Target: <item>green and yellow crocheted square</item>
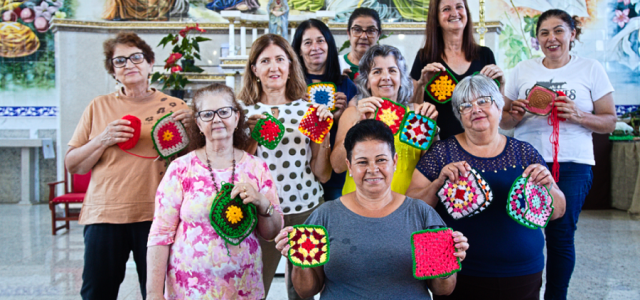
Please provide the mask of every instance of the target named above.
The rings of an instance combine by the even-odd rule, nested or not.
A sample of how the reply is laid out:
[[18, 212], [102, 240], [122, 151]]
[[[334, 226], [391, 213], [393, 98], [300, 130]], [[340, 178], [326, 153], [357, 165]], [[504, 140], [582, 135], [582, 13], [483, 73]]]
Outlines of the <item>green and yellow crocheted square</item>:
[[321, 266], [327, 263], [329, 260], [330, 253], [329, 248], [329, 241], [326, 228], [318, 225], [295, 225], [292, 232], [290, 232], [288, 236], [289, 240], [289, 246], [288, 257], [293, 265], [305, 268]]
[[251, 137], [257, 141], [261, 145], [271, 150], [275, 149], [284, 136], [285, 128], [283, 124], [271, 115], [265, 112], [264, 115], [268, 117], [265, 119], [259, 119], [251, 133]]
[[244, 204], [242, 199], [238, 196], [232, 199], [230, 195], [234, 185], [229, 183], [223, 183], [220, 190], [213, 201], [210, 211], [210, 221], [217, 234], [228, 243], [234, 245], [238, 245], [253, 232], [257, 224], [257, 216], [256, 207], [252, 204]]

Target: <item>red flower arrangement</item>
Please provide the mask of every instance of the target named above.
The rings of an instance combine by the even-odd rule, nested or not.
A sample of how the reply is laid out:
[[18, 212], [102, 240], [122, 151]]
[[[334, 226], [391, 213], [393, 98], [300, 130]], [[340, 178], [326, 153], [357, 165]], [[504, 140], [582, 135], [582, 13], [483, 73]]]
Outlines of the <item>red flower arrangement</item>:
[[[172, 52], [165, 62], [164, 70], [170, 72], [170, 74], [163, 74], [159, 72], [154, 73], [151, 79], [152, 83], [158, 82], [163, 84], [162, 90], [170, 87], [174, 90], [182, 90], [190, 82], [181, 72], [203, 73], [203, 69], [194, 65], [195, 59], [201, 60], [199, 52], [200, 50], [199, 43], [210, 40], [211, 39], [199, 36], [193, 37], [188, 36], [190, 31], [194, 31], [202, 33], [206, 32], [197, 24], [194, 26], [187, 26], [176, 34], [169, 34], [162, 39], [158, 45], [164, 47], [170, 43], [173, 47]], [[177, 63], [182, 62], [182, 67]]]

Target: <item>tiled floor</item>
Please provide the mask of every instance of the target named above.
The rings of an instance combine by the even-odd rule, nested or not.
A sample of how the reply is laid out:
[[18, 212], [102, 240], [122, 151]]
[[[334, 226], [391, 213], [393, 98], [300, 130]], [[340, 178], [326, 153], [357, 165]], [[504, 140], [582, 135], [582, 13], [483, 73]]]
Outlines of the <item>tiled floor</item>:
[[[14, 205], [0, 205], [0, 299], [79, 299], [83, 261], [83, 248], [82, 227], [73, 221], [69, 234], [64, 229], [56, 236], [51, 236], [50, 215], [47, 205], [26, 206]], [[603, 299], [640, 300], [640, 221], [631, 220], [627, 213], [614, 210], [604, 211], [584, 211], [581, 217], [576, 237], [576, 246], [578, 253], [578, 261], [570, 289], [569, 299]], [[126, 278], [120, 289], [119, 299], [141, 299], [137, 279], [134, 262], [128, 262]], [[283, 278], [276, 278], [268, 299], [286, 299]]]

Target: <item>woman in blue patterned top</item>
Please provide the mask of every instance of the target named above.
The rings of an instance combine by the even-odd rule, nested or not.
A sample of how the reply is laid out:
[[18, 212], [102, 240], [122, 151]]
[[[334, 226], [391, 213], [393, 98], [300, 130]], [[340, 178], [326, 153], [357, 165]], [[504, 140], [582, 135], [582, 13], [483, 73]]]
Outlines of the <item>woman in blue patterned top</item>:
[[[553, 196], [555, 209], [550, 219], [556, 219], [562, 216], [565, 210], [565, 197], [553, 180], [543, 158], [530, 144], [499, 134], [498, 126], [504, 101], [499, 89], [492, 79], [483, 75], [474, 75], [463, 79], [455, 88], [452, 98], [454, 113], [464, 128], [464, 132], [435, 143], [421, 159], [414, 172], [407, 196], [420, 199], [435, 208], [448, 226], [464, 233], [475, 246], [467, 250], [467, 256], [458, 275], [457, 285], [451, 296], [435, 296], [434, 299], [539, 299], [544, 263], [544, 237], [540, 229], [529, 229], [512, 220], [506, 211], [508, 194], [512, 184], [518, 176], [530, 177], [530, 181], [548, 188]], [[438, 200], [437, 192], [447, 179], [454, 181], [461, 175], [466, 178], [472, 167], [488, 182], [493, 194], [493, 201], [486, 209], [473, 217], [454, 220]]]

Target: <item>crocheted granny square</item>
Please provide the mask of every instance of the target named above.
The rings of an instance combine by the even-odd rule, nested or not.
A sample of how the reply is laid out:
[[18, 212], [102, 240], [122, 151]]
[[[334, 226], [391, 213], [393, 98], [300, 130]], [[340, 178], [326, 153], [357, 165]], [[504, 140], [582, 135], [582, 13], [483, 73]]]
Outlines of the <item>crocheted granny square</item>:
[[476, 169], [471, 169], [471, 173], [476, 177], [477, 181], [477, 183], [480, 189], [485, 196], [485, 200], [483, 204], [479, 206], [479, 208], [473, 212], [471, 216], [478, 214], [483, 211], [492, 203], [493, 197], [493, 193], [487, 181], [480, 175]]
[[162, 158], [167, 159], [174, 154], [175, 154], [187, 147], [189, 143], [189, 138], [183, 125], [179, 122], [174, 121], [169, 117], [174, 113], [172, 112], [160, 118], [153, 127], [151, 134], [154, 146], [157, 151]]
[[[480, 185], [478, 178], [482, 178], [476, 170], [471, 171], [467, 177], [458, 176], [458, 182], [452, 182], [447, 178], [437, 194], [449, 214], [456, 220], [473, 215], [482, 211], [485, 207], [489, 205], [492, 198], [492, 193], [487, 193], [487, 190], [491, 191], [483, 178]], [[488, 195], [491, 195], [489, 202], [485, 204]]]
[[545, 116], [549, 115], [551, 113], [556, 96], [557, 98], [557, 93], [545, 87], [539, 85], [535, 85], [530, 91], [527, 97], [529, 104], [525, 106], [526, 110], [533, 114]]
[[399, 132], [404, 120], [405, 115], [408, 110], [404, 105], [397, 103], [386, 98], [383, 98], [384, 100], [381, 107], [377, 108], [375, 112], [375, 119], [381, 121], [386, 124], [390, 127], [394, 135]]
[[413, 276], [417, 279], [432, 279], [451, 275], [461, 270], [460, 259], [453, 254], [456, 252], [452, 235], [453, 231], [449, 228], [442, 228], [438, 229], [427, 229], [413, 233], [411, 238], [413, 259]]
[[554, 210], [553, 199], [547, 188], [544, 186], [538, 185], [527, 180], [525, 188], [526, 201], [528, 205], [528, 210], [525, 215], [525, 219], [539, 227], [544, 228], [546, 227]]
[[265, 119], [259, 119], [251, 133], [251, 137], [257, 141], [261, 145], [271, 150], [275, 149], [284, 136], [285, 128], [283, 124], [271, 115], [265, 112], [264, 115], [268, 117]]
[[307, 93], [309, 96], [309, 102], [324, 105], [328, 107], [330, 111], [335, 111], [335, 99], [336, 87], [334, 83], [328, 82], [322, 82], [318, 83], [312, 83], [307, 86]]
[[329, 248], [329, 240], [327, 236], [327, 231], [325, 227], [317, 225], [293, 225], [293, 231], [288, 234], [290, 248], [288, 252], [288, 257], [292, 264], [303, 268], [320, 266], [326, 264], [329, 260], [330, 253]]
[[436, 74], [425, 87], [425, 90], [429, 97], [438, 103], [445, 103], [451, 100], [451, 97], [456, 85], [458, 81], [447, 68], [445, 71], [441, 71]]
[[316, 143], [322, 143], [333, 124], [333, 118], [328, 118], [323, 121], [319, 121], [316, 114], [317, 108], [312, 106], [307, 111], [304, 115], [302, 119], [298, 128], [301, 132], [312, 140]]
[[425, 116], [419, 115], [414, 112], [409, 112], [407, 115], [400, 134], [400, 141], [407, 144], [422, 150], [427, 150], [433, 142], [437, 126], [435, 121]]
[[238, 196], [232, 199], [230, 195], [234, 185], [229, 183], [223, 183], [219, 191], [214, 200], [210, 210], [210, 221], [217, 234], [228, 243], [232, 245], [238, 245], [253, 232], [257, 224], [257, 213], [254, 204], [244, 204], [242, 199]]
[[507, 201], [507, 205], [506, 209], [509, 216], [518, 223], [528, 228], [532, 229], [536, 229], [539, 227], [526, 219], [525, 215], [528, 210], [528, 203], [526, 199], [526, 194], [525, 187], [527, 182], [527, 178], [519, 176], [514, 182], [511, 187]]

